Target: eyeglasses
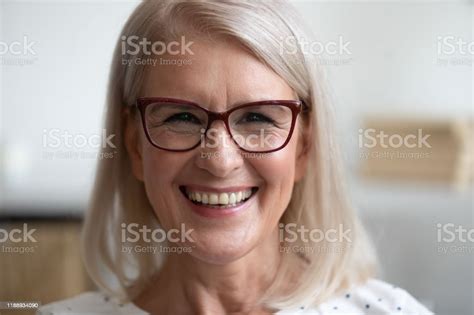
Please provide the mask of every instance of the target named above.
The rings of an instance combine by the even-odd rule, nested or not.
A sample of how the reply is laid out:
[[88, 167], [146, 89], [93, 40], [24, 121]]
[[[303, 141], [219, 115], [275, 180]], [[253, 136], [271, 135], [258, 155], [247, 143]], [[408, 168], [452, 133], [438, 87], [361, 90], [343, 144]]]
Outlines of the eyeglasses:
[[210, 128], [213, 122], [219, 120], [223, 121], [232, 140], [241, 150], [251, 153], [270, 153], [281, 149], [287, 145], [292, 135], [298, 114], [303, 111], [304, 103], [298, 100], [271, 100], [254, 102], [241, 105], [224, 112], [213, 112], [206, 109], [193, 102], [170, 98], [145, 97], [137, 99], [136, 105], [139, 110], [144, 130], [147, 138], [152, 145], [160, 149], [177, 152], [189, 151], [201, 145], [207, 147], [216, 146], [217, 130]]

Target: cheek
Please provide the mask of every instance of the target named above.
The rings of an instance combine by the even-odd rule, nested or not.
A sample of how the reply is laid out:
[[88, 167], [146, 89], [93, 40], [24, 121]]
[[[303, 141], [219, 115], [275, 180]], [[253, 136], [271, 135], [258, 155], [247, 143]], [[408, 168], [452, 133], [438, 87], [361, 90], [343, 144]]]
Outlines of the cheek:
[[294, 176], [294, 154], [289, 146], [277, 152], [271, 153], [271, 155], [262, 158], [256, 159], [252, 163], [254, 167], [260, 176], [264, 179], [266, 183], [271, 185], [279, 182], [286, 181], [291, 181]]
[[170, 211], [176, 205], [179, 191], [177, 185], [174, 185], [174, 181], [177, 176], [179, 171], [184, 168], [187, 159], [185, 154], [178, 154], [159, 150], [153, 147], [146, 147], [143, 151], [143, 161], [144, 183], [148, 198], [161, 224], [165, 227], [171, 227], [178, 218], [174, 218], [178, 213], [175, 211]]
[[260, 206], [263, 214], [269, 216], [269, 220], [274, 221], [280, 218], [287, 206], [290, 200], [294, 183], [295, 173], [296, 142], [291, 141], [286, 147], [279, 151], [272, 153], [268, 156], [260, 159], [256, 159], [251, 163], [264, 182], [264, 188], [260, 197]]
[[[154, 183], [164, 182], [173, 177], [173, 173], [175, 170], [178, 163], [179, 165], [179, 159], [177, 159], [165, 151], [159, 151], [155, 148], [147, 149], [143, 153], [143, 159], [144, 177], [146, 182], [151, 181], [156, 182]], [[169, 166], [173, 165], [173, 167]]]
[[295, 164], [297, 144], [296, 137], [292, 137], [289, 143], [282, 149], [276, 152], [271, 153], [266, 157], [260, 159], [256, 159], [254, 165], [259, 173], [269, 185], [283, 185], [290, 184], [290, 188], [294, 180], [295, 170]]

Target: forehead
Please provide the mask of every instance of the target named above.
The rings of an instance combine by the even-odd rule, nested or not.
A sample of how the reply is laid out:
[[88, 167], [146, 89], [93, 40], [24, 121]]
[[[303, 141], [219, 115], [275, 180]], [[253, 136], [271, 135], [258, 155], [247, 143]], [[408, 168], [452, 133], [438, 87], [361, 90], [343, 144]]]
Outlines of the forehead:
[[[140, 96], [157, 96], [189, 99], [196, 102], [210, 104], [234, 104], [267, 99], [290, 99], [294, 98], [293, 92], [289, 85], [271, 69], [260, 61], [243, 46], [231, 40], [212, 41], [194, 40], [191, 49], [194, 55], [177, 55], [173, 56], [167, 55], [159, 56], [155, 66], [148, 66]], [[163, 64], [163, 60], [175, 60], [170, 64]]]

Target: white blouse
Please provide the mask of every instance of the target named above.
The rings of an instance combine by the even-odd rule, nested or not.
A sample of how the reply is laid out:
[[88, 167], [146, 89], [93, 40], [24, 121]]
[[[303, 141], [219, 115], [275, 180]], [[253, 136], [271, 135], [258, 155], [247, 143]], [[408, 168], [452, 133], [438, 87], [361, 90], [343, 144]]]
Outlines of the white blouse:
[[[367, 314], [382, 315], [382, 314], [415, 315], [423, 315], [434, 314], [403, 289], [397, 287], [376, 279], [371, 279], [365, 284], [354, 288], [321, 304], [317, 307], [306, 307], [303, 305], [295, 309], [280, 310], [276, 314], [284, 314], [288, 315], [301, 314], [311, 314], [315, 315], [338, 314], [352, 315]], [[140, 309], [132, 303], [122, 304], [100, 292], [86, 292], [75, 297], [43, 306], [38, 310], [37, 315], [57, 315], [90, 314], [141, 315], [147, 315], [148, 313]]]

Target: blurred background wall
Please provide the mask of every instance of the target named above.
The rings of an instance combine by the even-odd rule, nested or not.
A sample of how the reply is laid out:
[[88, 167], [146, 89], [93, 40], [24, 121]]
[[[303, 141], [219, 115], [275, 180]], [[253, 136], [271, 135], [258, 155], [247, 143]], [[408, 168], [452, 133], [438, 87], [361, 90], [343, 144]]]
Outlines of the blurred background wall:
[[[471, 251], [442, 253], [437, 239], [438, 225], [451, 223], [472, 229], [474, 225], [472, 187], [468, 180], [459, 182], [459, 173], [472, 174], [472, 149], [468, 144], [473, 132], [466, 131], [474, 116], [473, 103], [473, 49], [464, 53], [459, 48], [450, 53], [448, 44], [460, 39], [473, 47], [474, 5], [469, 1], [293, 1], [322, 46], [330, 44], [320, 57], [331, 84], [338, 132], [348, 173], [349, 191], [377, 246], [382, 264], [381, 277], [406, 289], [439, 314], [474, 314], [474, 284], [474, 243], [465, 244]], [[34, 43], [26, 54], [17, 55], [3, 54], [0, 75], [0, 228], [9, 224], [19, 225], [32, 219], [37, 225], [52, 220], [72, 220], [79, 225], [91, 187], [98, 149], [96, 145], [82, 145], [81, 139], [101, 134], [101, 125], [107, 78], [112, 50], [121, 28], [137, 1], [4, 1], [0, 2], [0, 41], [8, 43], [15, 41]], [[390, 176], [394, 161], [386, 159], [378, 172], [363, 172], [382, 158], [366, 159], [363, 154], [368, 151], [360, 142], [361, 130], [367, 130], [375, 120], [377, 128], [384, 131], [384, 120], [401, 129], [408, 124], [426, 130], [433, 130], [425, 126], [439, 126], [441, 154], [452, 157], [425, 168], [426, 172], [418, 176]], [[63, 141], [57, 146], [51, 135], [69, 135], [80, 142], [70, 146]], [[409, 175], [417, 170], [410, 169], [413, 160], [404, 157], [399, 173]], [[81, 281], [74, 292], [61, 290], [51, 300], [64, 297], [91, 285]], [[429, 174], [440, 167], [446, 167], [446, 174], [435, 178]], [[461, 123], [464, 135], [460, 141], [453, 131]], [[12, 254], [0, 253], [0, 263], [12, 258]], [[40, 245], [37, 251], [38, 256], [48, 250]], [[460, 143], [452, 150], [445, 149], [453, 142]], [[77, 235], [78, 228], [70, 227], [71, 235]], [[427, 165], [435, 159], [431, 156], [425, 159]], [[438, 139], [434, 133], [430, 139]]]

